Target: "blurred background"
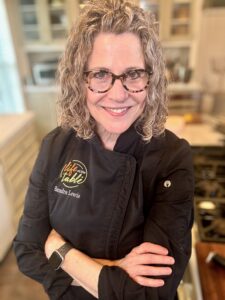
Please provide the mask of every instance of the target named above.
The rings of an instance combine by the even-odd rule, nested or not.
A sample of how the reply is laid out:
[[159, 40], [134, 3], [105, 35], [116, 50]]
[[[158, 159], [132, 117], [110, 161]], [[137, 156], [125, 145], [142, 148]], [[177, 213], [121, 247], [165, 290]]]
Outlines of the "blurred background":
[[[195, 222], [193, 230], [193, 253], [184, 277], [179, 287], [179, 300], [225, 300], [225, 269], [212, 261], [207, 263], [206, 258], [211, 251], [225, 256], [225, 54], [225, 0], [135, 0], [143, 9], [152, 11], [155, 15], [166, 61], [166, 73], [169, 83], [168, 88], [169, 100], [169, 115], [166, 126], [179, 136], [188, 140], [192, 147], [194, 160], [196, 185], [195, 194]], [[59, 58], [63, 51], [69, 28], [81, 11], [86, 1], [72, 0], [0, 0], [0, 180], [0, 299], [5, 300], [43, 300], [47, 298], [41, 286], [19, 273], [11, 247], [23, 206], [28, 179], [43, 136], [57, 126], [56, 107], [58, 88], [55, 82], [55, 74]]]

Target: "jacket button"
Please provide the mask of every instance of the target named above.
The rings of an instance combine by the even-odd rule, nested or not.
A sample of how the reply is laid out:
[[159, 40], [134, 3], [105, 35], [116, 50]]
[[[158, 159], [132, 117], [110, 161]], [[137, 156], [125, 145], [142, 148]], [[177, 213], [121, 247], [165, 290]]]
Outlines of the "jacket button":
[[171, 185], [171, 181], [170, 180], [166, 180], [164, 183], [164, 187], [169, 188]]

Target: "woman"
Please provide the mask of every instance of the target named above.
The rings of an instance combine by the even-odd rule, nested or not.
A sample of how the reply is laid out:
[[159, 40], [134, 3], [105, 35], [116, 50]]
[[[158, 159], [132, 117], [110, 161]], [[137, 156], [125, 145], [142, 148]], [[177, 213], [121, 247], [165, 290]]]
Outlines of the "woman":
[[153, 17], [134, 5], [121, 0], [95, 0], [87, 3], [78, 23], [71, 31], [65, 53], [60, 63], [59, 74], [61, 89], [61, 96], [59, 101], [61, 126], [52, 131], [44, 140], [30, 179], [30, 183], [26, 198], [24, 211], [14, 243], [14, 247], [20, 269], [27, 275], [42, 283], [46, 291], [51, 299], [101, 299], [114, 300], [174, 299], [177, 287], [182, 277], [190, 255], [191, 244], [190, 235], [192, 223], [193, 175], [190, 149], [186, 141], [180, 139], [164, 128], [167, 112], [166, 84], [162, 54]]

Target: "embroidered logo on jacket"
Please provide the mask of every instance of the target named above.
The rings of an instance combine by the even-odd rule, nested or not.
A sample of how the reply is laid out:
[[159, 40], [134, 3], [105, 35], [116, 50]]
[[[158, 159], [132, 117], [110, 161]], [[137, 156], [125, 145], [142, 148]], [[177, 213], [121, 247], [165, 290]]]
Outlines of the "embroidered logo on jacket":
[[73, 160], [65, 164], [60, 173], [60, 180], [63, 185], [68, 188], [74, 188], [82, 184], [86, 180], [87, 176], [87, 169], [85, 165], [81, 162], [77, 160]]

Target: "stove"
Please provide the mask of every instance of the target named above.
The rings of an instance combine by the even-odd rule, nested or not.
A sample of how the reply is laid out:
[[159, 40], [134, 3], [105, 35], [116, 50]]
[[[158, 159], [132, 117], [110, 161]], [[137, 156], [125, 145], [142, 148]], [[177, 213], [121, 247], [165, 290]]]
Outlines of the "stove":
[[193, 147], [194, 159], [195, 181], [195, 197], [194, 201], [195, 207], [195, 217], [198, 227], [199, 236], [202, 241], [225, 242], [225, 147]]

